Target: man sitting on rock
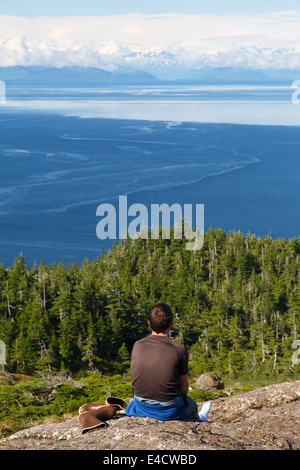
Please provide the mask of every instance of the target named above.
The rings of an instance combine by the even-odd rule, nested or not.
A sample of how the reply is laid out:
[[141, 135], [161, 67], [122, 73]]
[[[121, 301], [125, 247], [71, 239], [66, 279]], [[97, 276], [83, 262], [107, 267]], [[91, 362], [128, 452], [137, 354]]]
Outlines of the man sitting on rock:
[[169, 339], [168, 335], [173, 323], [172, 309], [167, 304], [158, 303], [151, 308], [149, 314], [149, 323], [152, 330], [151, 334], [135, 343], [132, 351], [131, 364], [131, 373], [134, 390], [134, 399], [127, 407], [125, 411], [127, 416], [135, 416], [150, 417], [160, 420], [200, 419], [202, 421], [207, 421], [207, 416], [210, 409], [210, 401], [204, 404], [198, 416], [196, 403], [187, 395], [189, 387], [188, 378], [188, 352], [186, 347]]

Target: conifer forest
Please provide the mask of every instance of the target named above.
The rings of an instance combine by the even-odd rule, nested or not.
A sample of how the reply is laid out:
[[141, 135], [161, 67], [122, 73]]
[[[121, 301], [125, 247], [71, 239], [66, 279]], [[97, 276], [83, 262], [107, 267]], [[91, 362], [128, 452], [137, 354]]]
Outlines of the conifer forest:
[[129, 369], [131, 349], [135, 341], [149, 334], [148, 313], [150, 307], [160, 301], [171, 305], [174, 315], [174, 323], [170, 337], [188, 347], [192, 371], [197, 374], [213, 371], [237, 377], [242, 374], [258, 374], [263, 370], [270, 374], [280, 374], [285, 371], [298, 370], [299, 366], [291, 363], [293, 341], [299, 340], [300, 306], [300, 243], [298, 239], [274, 240], [269, 236], [258, 238], [251, 234], [244, 235], [240, 232], [226, 233], [220, 229], [211, 229], [205, 234], [204, 245], [198, 252], [185, 250], [185, 241], [172, 238], [125, 240], [115, 244], [108, 253], [103, 253], [93, 261], [86, 259], [79, 266], [77, 262], [65, 267], [63, 262], [48, 266], [43, 263], [28, 268], [22, 255], [17, 256], [11, 269], [0, 265], [0, 339], [6, 343], [6, 371], [26, 374], [67, 372], [74, 375], [83, 371], [100, 372], [116, 371], [120, 373]]

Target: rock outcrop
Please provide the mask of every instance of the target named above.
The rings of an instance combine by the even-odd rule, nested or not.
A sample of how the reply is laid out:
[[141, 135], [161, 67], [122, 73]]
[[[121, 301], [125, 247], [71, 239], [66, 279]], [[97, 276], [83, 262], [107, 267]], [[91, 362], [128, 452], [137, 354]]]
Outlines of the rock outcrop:
[[208, 422], [182, 421], [172, 421], [164, 422], [149, 418], [127, 417], [121, 414], [107, 422], [107, 426], [82, 435], [80, 425], [76, 417], [57, 424], [44, 424], [20, 431], [0, 441], [1, 450], [157, 450], [163, 451], [182, 450], [188, 451], [209, 450], [300, 450], [300, 381], [293, 381], [264, 387], [234, 396], [213, 400]]
[[206, 373], [199, 376], [196, 381], [196, 384], [201, 386], [203, 388], [208, 390], [215, 389], [219, 390], [220, 389], [224, 389], [224, 384], [222, 380], [218, 375], [214, 373], [210, 373], [210, 374]]

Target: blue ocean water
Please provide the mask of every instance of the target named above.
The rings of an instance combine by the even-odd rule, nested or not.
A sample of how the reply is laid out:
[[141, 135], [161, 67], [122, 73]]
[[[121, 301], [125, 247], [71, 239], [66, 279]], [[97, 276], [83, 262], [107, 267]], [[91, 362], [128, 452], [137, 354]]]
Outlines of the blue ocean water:
[[[15, 87], [8, 91], [7, 105], [0, 107], [0, 261], [6, 266], [11, 266], [16, 255], [22, 252], [28, 265], [43, 261], [48, 264], [96, 259], [103, 247], [107, 250], [112, 244], [112, 240], [99, 240], [96, 235], [97, 216], [96, 209], [101, 203], [112, 203], [117, 209], [119, 195], [128, 195], [128, 205], [140, 203], [150, 208], [150, 204], [204, 204], [205, 230], [211, 227], [221, 227], [225, 230], [239, 230], [261, 236], [271, 233], [274, 238], [292, 238], [300, 235], [299, 213], [300, 201], [299, 177], [300, 131], [296, 120], [300, 117], [300, 107], [290, 104], [290, 91], [279, 87], [274, 89], [246, 88], [206, 89], [194, 87], [154, 88], [129, 88], [125, 90]], [[289, 108], [292, 116], [285, 122]], [[282, 109], [280, 116], [274, 111]]]

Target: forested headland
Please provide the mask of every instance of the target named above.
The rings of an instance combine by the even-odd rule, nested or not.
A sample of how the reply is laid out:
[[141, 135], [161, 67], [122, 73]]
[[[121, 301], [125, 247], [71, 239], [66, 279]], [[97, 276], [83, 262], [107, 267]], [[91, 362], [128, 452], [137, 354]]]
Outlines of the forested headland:
[[22, 255], [17, 256], [11, 269], [0, 265], [0, 339], [6, 343], [6, 371], [25, 374], [66, 372], [74, 375], [90, 371], [118, 373], [128, 371], [132, 346], [136, 340], [150, 333], [147, 321], [149, 308], [159, 301], [169, 303], [174, 313], [174, 327], [170, 336], [189, 347], [191, 373], [198, 374], [212, 371], [234, 377], [243, 375], [295, 373], [299, 373], [299, 365], [292, 364], [292, 342], [300, 338], [300, 243], [298, 239], [286, 240], [274, 240], [269, 236], [258, 238], [251, 234], [227, 233], [220, 229], [211, 229], [205, 235], [203, 248], [193, 252], [185, 249], [185, 240], [142, 239], [117, 242], [108, 253], [103, 253], [94, 261], [84, 260], [79, 266], [77, 262], [65, 267], [64, 262], [48, 266], [43, 263], [28, 268]]

